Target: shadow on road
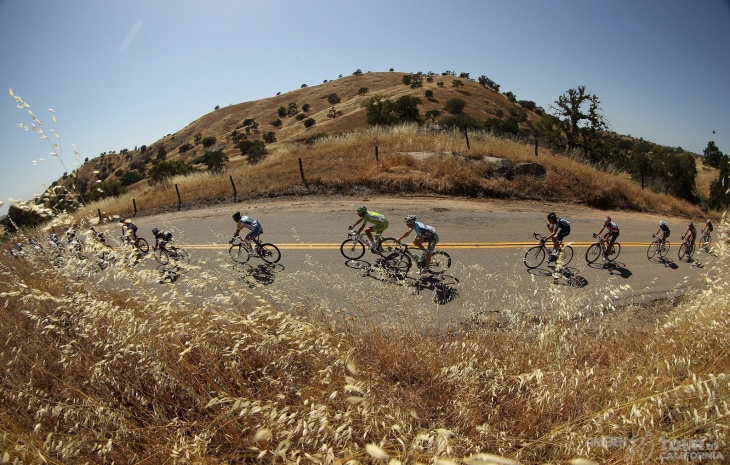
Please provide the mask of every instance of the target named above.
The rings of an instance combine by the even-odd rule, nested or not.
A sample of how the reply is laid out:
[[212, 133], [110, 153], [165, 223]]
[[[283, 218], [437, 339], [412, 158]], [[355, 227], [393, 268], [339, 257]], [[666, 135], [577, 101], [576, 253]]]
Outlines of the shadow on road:
[[580, 275], [578, 268], [566, 266], [560, 267], [555, 267], [552, 265], [548, 265], [548, 268], [538, 268], [528, 269], [528, 273], [537, 277], [552, 278], [554, 284], [560, 284], [572, 287], [584, 287], [588, 285], [587, 279]]
[[423, 276], [418, 275], [414, 278], [405, 273], [384, 268], [382, 258], [376, 258], [373, 264], [365, 260], [349, 260], [344, 263], [348, 267], [354, 269], [364, 270], [363, 277], [368, 277], [386, 283], [403, 286], [410, 286], [414, 289], [413, 294], [416, 295], [420, 294], [422, 290], [430, 290], [434, 292], [434, 302], [441, 305], [451, 302], [457, 297], [458, 293], [456, 286], [460, 281], [452, 275], [440, 274], [427, 274]]
[[182, 266], [177, 263], [169, 263], [165, 265], [158, 265], [156, 269], [160, 275], [159, 283], [173, 283], [177, 281], [180, 276], [189, 273], [190, 270]]
[[265, 263], [254, 266], [247, 263], [245, 264], [234, 264], [233, 270], [241, 275], [239, 278], [250, 288], [252, 288], [263, 285], [270, 285], [274, 283], [276, 279], [275, 274], [285, 270], [284, 266], [278, 263], [272, 264]]

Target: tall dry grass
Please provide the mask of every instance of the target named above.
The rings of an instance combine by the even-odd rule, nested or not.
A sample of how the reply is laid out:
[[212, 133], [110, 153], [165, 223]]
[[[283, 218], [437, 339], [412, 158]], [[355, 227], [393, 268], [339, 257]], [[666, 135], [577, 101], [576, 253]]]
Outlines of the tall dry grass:
[[[573, 159], [541, 149], [539, 157], [535, 158], [533, 146], [481, 132], [470, 133], [471, 148], [467, 150], [463, 134], [458, 132], [432, 132], [416, 126], [405, 125], [392, 128], [374, 128], [319, 141], [312, 148], [301, 144], [286, 144], [261, 164], [241, 168], [219, 175], [202, 174], [173, 180], [164, 187], [147, 187], [120, 197], [89, 205], [77, 214], [77, 218], [96, 214], [98, 208], [109, 215], [127, 215], [133, 211], [132, 197], [140, 210], [153, 211], [160, 208], [177, 206], [178, 200], [174, 184], [178, 185], [183, 203], [231, 201], [233, 194], [229, 176], [233, 176], [239, 198], [336, 193], [348, 194], [366, 189], [374, 193], [391, 194], [409, 193], [516, 199], [533, 199], [581, 204], [604, 209], [622, 209], [696, 216], [700, 210], [684, 201], [646, 190], [622, 177], [601, 171]], [[523, 176], [507, 179], [495, 175], [484, 160], [487, 156], [505, 158], [518, 162], [539, 162], [548, 170], [545, 179]], [[308, 188], [301, 181], [298, 161], [301, 157]], [[379, 150], [379, 163], [375, 159], [376, 142]], [[422, 156], [414, 152], [429, 152]]]
[[[586, 441], [594, 437], [651, 438], [640, 445], [657, 444], [659, 439], [702, 439], [726, 445], [730, 396], [728, 250], [722, 247], [715, 265], [680, 303], [656, 309], [656, 322], [633, 320], [647, 312], [641, 307], [614, 309], [610, 302], [628, 289], [606, 286], [587, 296], [559, 285], [523, 298], [520, 293], [490, 294], [478, 308], [464, 308], [460, 321], [446, 327], [434, 307], [425, 306], [404, 287], [383, 284], [379, 292], [370, 292], [338, 271], [327, 270], [309, 256], [309, 270], [286, 277], [288, 292], [277, 286], [246, 288], [226, 257], [198, 262], [174, 285], [161, 288], [157, 271], [121, 259], [99, 273], [92, 261], [71, 259], [56, 268], [34, 253], [22, 261], [0, 256], [0, 326], [2, 330], [0, 397], [0, 460], [9, 463], [248, 463], [253, 461], [335, 463], [442, 463], [470, 457], [467, 463], [560, 463], [581, 456], [607, 463], [659, 463], [648, 448], [595, 449]], [[536, 286], [517, 277], [499, 276], [517, 286]]]

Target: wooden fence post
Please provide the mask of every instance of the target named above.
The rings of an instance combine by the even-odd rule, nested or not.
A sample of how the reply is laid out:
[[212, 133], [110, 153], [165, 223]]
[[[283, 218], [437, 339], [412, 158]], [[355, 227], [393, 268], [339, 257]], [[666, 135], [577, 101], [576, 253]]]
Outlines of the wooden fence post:
[[132, 201], [133, 199], [134, 215], [132, 216], [136, 217], [137, 212], [137, 208], [135, 199], [133, 197]]
[[181, 205], [181, 200], [179, 191], [178, 186], [179, 185], [175, 184], [175, 188], [177, 193], [178, 201], [178, 211], [180, 211]]
[[103, 220], [102, 215], [99, 208], [98, 210], [97, 208], [99, 219], [99, 224], [102, 224]]
[[233, 190], [234, 202], [238, 201], [236, 200], [237, 196], [236, 187], [233, 180], [232, 175], [229, 175]]
[[535, 156], [537, 157], [539, 156], [538, 147], [538, 139], [536, 136], [535, 141]]
[[378, 147], [376, 144], [375, 149], [375, 154], [376, 162], [379, 161], [378, 152]]
[[464, 127], [464, 131], [467, 147], [469, 150], [470, 148], [470, 144], [468, 136], [468, 132], [467, 127]]
[[300, 174], [304, 184], [307, 189], [308, 189], [308, 184], [306, 180], [304, 175], [302, 162], [301, 158], [298, 158], [299, 164]]

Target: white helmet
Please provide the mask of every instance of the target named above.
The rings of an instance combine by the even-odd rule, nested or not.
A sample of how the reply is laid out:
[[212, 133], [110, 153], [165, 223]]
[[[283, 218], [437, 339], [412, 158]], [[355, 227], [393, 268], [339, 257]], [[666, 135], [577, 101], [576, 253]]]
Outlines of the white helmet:
[[662, 219], [659, 223], [660, 226], [664, 226], [665, 225], [665, 221], [663, 220]]

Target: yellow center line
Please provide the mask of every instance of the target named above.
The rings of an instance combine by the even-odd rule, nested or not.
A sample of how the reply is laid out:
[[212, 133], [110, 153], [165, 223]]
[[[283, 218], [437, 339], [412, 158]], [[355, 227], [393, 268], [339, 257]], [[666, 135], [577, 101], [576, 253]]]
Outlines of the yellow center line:
[[[521, 248], [530, 247], [539, 244], [534, 241], [532, 242], [453, 242], [451, 243], [441, 242], [437, 245], [439, 249], [498, 249]], [[335, 250], [340, 248], [341, 243], [288, 243], [286, 244], [275, 244], [279, 249], [286, 250], [316, 249], [321, 250]], [[200, 250], [209, 249], [227, 249], [231, 246], [227, 244], [179, 244], [183, 248]], [[647, 247], [651, 242], [620, 242], [622, 247]], [[572, 242], [565, 244], [574, 247], [588, 247], [596, 242]], [[552, 243], [548, 242], [545, 247], [551, 247]]]

